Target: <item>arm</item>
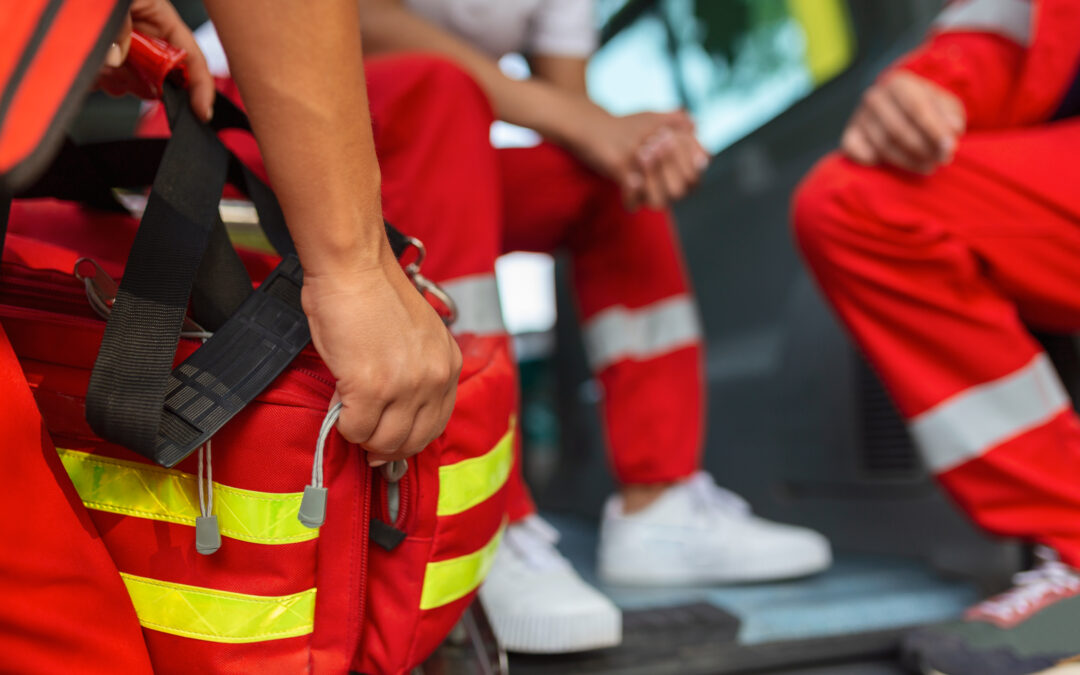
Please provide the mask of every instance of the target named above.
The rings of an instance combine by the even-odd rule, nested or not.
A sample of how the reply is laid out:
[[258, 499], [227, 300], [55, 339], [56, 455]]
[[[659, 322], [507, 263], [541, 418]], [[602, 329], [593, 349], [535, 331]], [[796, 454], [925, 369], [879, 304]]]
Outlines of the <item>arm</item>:
[[365, 53], [378, 54], [409, 51], [438, 54], [456, 63], [470, 74], [486, 93], [499, 119], [532, 129], [561, 145], [572, 145], [577, 142], [581, 125], [570, 123], [575, 119], [604, 117], [608, 114], [579, 93], [575, 95], [534, 79], [514, 80], [504, 74], [493, 59], [454, 35], [411, 12], [397, 0], [359, 0]]
[[433, 53], [452, 60], [469, 73], [485, 91], [499, 119], [534, 130], [577, 155], [587, 165], [618, 183], [630, 208], [646, 203], [657, 208], [686, 194], [707, 164], [707, 155], [692, 136], [692, 125], [684, 113], [643, 113], [616, 118], [589, 100], [585, 91], [585, 58], [535, 54], [531, 59], [536, 76], [527, 80], [515, 80], [505, 76], [495, 61], [456, 36], [407, 10], [399, 0], [359, 0], [365, 48], [369, 55], [407, 51]]
[[564, 91], [587, 98], [586, 74], [587, 60], [584, 58], [548, 55], [535, 55], [528, 58], [530, 69], [534, 77]]
[[345, 437], [374, 453], [373, 464], [418, 452], [444, 428], [452, 409], [461, 359], [455, 343], [436, 314], [411, 285], [394, 258], [382, 233], [379, 171], [374, 151], [363, 70], [356, 0], [286, 1], [275, 3], [272, 11], [256, 0], [207, 0], [206, 5], [217, 27], [245, 101], [270, 176], [298, 250], [305, 273], [302, 301], [316, 347], [337, 380], [337, 393], [344, 405], [337, 427]]
[[849, 158], [866, 165], [886, 164], [917, 173], [928, 174], [951, 161], [960, 137], [969, 129], [999, 128], [1007, 125], [1013, 113], [1014, 92], [1027, 51], [1017, 43], [994, 34], [967, 31], [939, 33], [884, 73], [865, 93], [842, 137], [841, 148]]

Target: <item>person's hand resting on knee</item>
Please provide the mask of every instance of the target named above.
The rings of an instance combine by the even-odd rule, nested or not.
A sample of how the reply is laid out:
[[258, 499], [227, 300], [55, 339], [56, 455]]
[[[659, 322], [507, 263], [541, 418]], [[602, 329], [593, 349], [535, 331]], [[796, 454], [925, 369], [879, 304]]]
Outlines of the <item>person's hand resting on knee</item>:
[[951, 161], [959, 139], [966, 129], [966, 116], [963, 104], [955, 95], [927, 79], [905, 70], [895, 70], [879, 80], [867, 90], [843, 133], [841, 151], [853, 161], [870, 166], [887, 165], [917, 173], [928, 174]]
[[561, 132], [564, 144], [594, 170], [616, 182], [622, 191], [624, 203], [631, 210], [644, 206], [651, 208], [663, 208], [687, 195], [698, 183], [709, 162], [709, 156], [694, 135], [694, 123], [684, 111], [660, 113], [648, 112], [615, 117], [586, 100], [567, 100], [567, 106], [581, 108], [572, 114], [552, 115], [566, 129]]

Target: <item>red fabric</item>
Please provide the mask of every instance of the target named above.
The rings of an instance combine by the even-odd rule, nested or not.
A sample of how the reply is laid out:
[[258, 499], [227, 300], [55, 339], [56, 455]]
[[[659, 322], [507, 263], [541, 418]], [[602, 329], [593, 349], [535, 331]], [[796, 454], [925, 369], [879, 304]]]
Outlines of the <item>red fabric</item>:
[[1080, 57], [1080, 5], [1072, 0], [1030, 0], [1034, 10], [1033, 37], [1029, 48], [992, 32], [952, 31], [933, 34], [926, 43], [900, 61], [898, 65], [929, 79], [952, 91], [965, 103], [970, 129], [993, 129], [1014, 126], [1023, 126], [1048, 120], [1056, 110], [1077, 74]]
[[9, 477], [0, 493], [0, 507], [5, 515], [0, 521], [0, 598], [0, 671], [18, 673], [68, 672], [75, 668], [82, 673], [151, 673], [150, 660], [140, 634], [140, 628], [115, 564], [111, 560], [93, 523], [71, 485], [50, 440], [19, 365], [4, 332], [0, 326], [0, 390], [4, 393], [0, 410], [0, 431], [3, 437], [5, 475]]
[[[834, 154], [821, 162], [801, 186], [793, 206], [796, 232], [806, 259], [829, 300], [883, 378], [904, 417], [911, 418], [955, 395], [1019, 370], [1041, 351], [1025, 326], [1069, 333], [1080, 328], [1080, 168], [1071, 152], [1080, 149], [1080, 119], [1031, 128], [969, 134], [962, 139], [954, 162], [928, 177], [857, 165]], [[941, 482], [977, 522], [993, 531], [1054, 545], [1068, 562], [1080, 565], [1080, 428], [1071, 410], [943, 473]]]
[[71, 95], [80, 96], [84, 91], [72, 86], [92, 52], [100, 43], [103, 31], [121, 3], [96, 0], [68, 0], [60, 4], [43, 40], [36, 47], [19, 82], [13, 83], [10, 79], [15, 73], [15, 67], [23, 57], [47, 7], [45, 1], [5, 3], [0, 7], [0, 25], [5, 26], [5, 40], [0, 45], [0, 91], [12, 91], [0, 130], [0, 173], [6, 173], [28, 158], [43, 142], [61, 108], [72, 103], [69, 99]]
[[[309, 636], [238, 645], [204, 642], [144, 629], [155, 672], [342, 672], [405, 673], [425, 658], [456, 622], [474, 593], [436, 609], [419, 610], [424, 568], [427, 562], [474, 552], [493, 538], [504, 520], [506, 489], [462, 515], [437, 517], [439, 465], [486, 454], [506, 432], [518, 398], [507, 336], [458, 336], [465, 362], [454, 417], [444, 436], [410, 462], [408, 497], [402, 492], [407, 541], [392, 552], [371, 552], [366, 532], [375, 496], [363, 457], [333, 434], [327, 448], [328, 516], [317, 541], [269, 547], [225, 539], [221, 551], [207, 558], [193, 552], [193, 528], [90, 512], [121, 569], [152, 578], [255, 594], [294, 593], [315, 586], [319, 589], [314, 632]], [[481, 91], [460, 70], [442, 61], [419, 57], [372, 63], [368, 69], [388, 219], [427, 242], [430, 256], [424, 273], [436, 280], [493, 272], [497, 247], [498, 194], [493, 190], [472, 195], [466, 175], [493, 185], [497, 161], [486, 140], [492, 112]], [[22, 204], [15, 212], [8, 260], [57, 271], [35, 271], [7, 264], [0, 288], [0, 316], [29, 372], [51, 433], [68, 447], [139, 461], [134, 454], [96, 439], [83, 421], [82, 396], [104, 324], [88, 308], [82, 289], [69, 270], [76, 257], [90, 248], [119, 268], [133, 232], [130, 219], [115, 219], [53, 203]], [[214, 437], [214, 480], [244, 488], [268, 491], [299, 491], [310, 476], [312, 445], [332, 390], [331, 377], [311, 350]], [[251, 156], [258, 151], [251, 138], [236, 137], [229, 141]], [[459, 251], [461, 233], [474, 224], [471, 249]], [[266, 270], [265, 256], [249, 256], [249, 269]], [[97, 239], [100, 227], [109, 229], [109, 247]], [[184, 340], [178, 360], [198, 345]], [[177, 468], [196, 473], [191, 457]]]
[[[617, 186], [586, 168], [564, 150], [548, 143], [536, 148], [499, 150], [504, 210], [503, 251], [568, 252], [573, 289], [580, 319], [585, 323], [604, 310], [619, 306], [632, 310], [692, 292], [675, 229], [669, 212], [644, 209], [629, 213], [623, 206]], [[700, 468], [704, 429], [703, 345], [698, 342], [646, 359], [621, 359], [596, 373], [603, 390], [603, 414], [609, 454], [616, 478], [623, 483], [662, 483], [688, 477]]]
[[[462, 70], [446, 61], [425, 57], [396, 57], [369, 61], [367, 71], [370, 105], [383, 180], [382, 195], [385, 217], [402, 231], [423, 241], [429, 253], [422, 272], [434, 281], [492, 273], [499, 250], [501, 198], [495, 189], [498, 166], [488, 140], [493, 113], [484, 93]], [[481, 505], [457, 516], [435, 517], [439, 493], [429, 487], [437, 482], [438, 466], [475, 456], [479, 448], [491, 449], [507, 431], [507, 420], [517, 407], [517, 381], [508, 337], [504, 335], [458, 335], [465, 362], [452, 424], [455, 431], [439, 440], [438, 454], [429, 450], [418, 455], [413, 465], [419, 483], [409, 506], [413, 511], [406, 541], [391, 553], [373, 546], [370, 557], [370, 574], [385, 584], [386, 592], [370, 600], [365, 641], [352, 666], [357, 672], [387, 672], [379, 665], [397, 662], [393, 655], [408, 653], [407, 664], [419, 663], [437, 647], [471, 601], [473, 594], [441, 607], [421, 612], [415, 628], [401, 619], [416, 614], [423, 580], [399, 561], [424, 556], [440, 560], [476, 551], [494, 536], [506, 510], [506, 489]]]

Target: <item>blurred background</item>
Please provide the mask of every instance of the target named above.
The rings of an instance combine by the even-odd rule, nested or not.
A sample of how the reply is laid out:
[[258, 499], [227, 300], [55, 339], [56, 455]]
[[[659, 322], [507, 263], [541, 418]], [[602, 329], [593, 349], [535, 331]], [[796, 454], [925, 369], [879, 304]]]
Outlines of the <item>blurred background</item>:
[[[522, 657], [511, 660], [512, 672], [649, 673], [902, 673], [894, 661], [897, 638], [912, 625], [951, 618], [986, 593], [995, 590], [1024, 562], [1025, 550], [1006, 542], [993, 542], [975, 531], [928, 478], [888, 397], [823, 303], [798, 260], [789, 234], [788, 200], [799, 179], [836, 141], [860, 94], [885, 66], [919, 41], [942, 2], [933, 0], [599, 0], [597, 18], [603, 42], [589, 69], [593, 98], [615, 113], [684, 107], [696, 121], [700, 139], [716, 157], [698, 190], [674, 209], [706, 329], [709, 401], [706, 466], [721, 484], [743, 495], [767, 518], [808, 525], [830, 536], [838, 555], [836, 567], [823, 577], [785, 584], [658, 591], [605, 589], [626, 611], [623, 648], [570, 657]], [[595, 528], [602, 501], [613, 490], [598, 419], [601, 392], [589, 377], [560, 259], [532, 254], [511, 254], [498, 263], [504, 313], [516, 342], [522, 370], [525, 471], [542, 509], [565, 533], [561, 546], [586, 578], [594, 581]], [[138, 101], [93, 95], [74, 131], [82, 139], [130, 134], [138, 112]], [[491, 132], [496, 145], [536, 143], [531, 132], [499, 124]], [[1061, 368], [1075, 368], [1075, 349], [1068, 338], [1046, 338]], [[175, 2], [193, 27], [207, 18], [198, 1]], [[509, 74], [527, 75], [525, 59], [511, 56], [501, 62]], [[451, 672], [435, 663], [429, 672]]]

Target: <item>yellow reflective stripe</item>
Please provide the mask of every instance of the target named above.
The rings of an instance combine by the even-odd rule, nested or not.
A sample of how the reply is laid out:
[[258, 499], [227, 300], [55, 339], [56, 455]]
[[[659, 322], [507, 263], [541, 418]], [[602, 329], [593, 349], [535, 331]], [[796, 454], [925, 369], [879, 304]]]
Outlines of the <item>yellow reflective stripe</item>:
[[[135, 462], [99, 456], [80, 451], [57, 449], [62, 461], [80, 497], [88, 508], [134, 517], [165, 521], [192, 526], [199, 515], [196, 477], [187, 473]], [[214, 482], [214, 509], [222, 536], [259, 544], [286, 544], [310, 540], [318, 537], [318, 530], [305, 527], [297, 517], [303, 493], [268, 493], [240, 489]]]
[[509, 429], [492, 450], [481, 456], [439, 467], [439, 494], [437, 508], [437, 516], [447, 516], [463, 512], [487, 500], [502, 488], [508, 478], [514, 459], [514, 436], [516, 423], [515, 418], [511, 416]]
[[121, 573], [141, 625], [154, 630], [199, 640], [227, 643], [242, 643], [272, 640], [310, 634], [313, 629], [316, 589], [311, 589], [287, 596], [256, 596], [167, 582]]
[[841, 0], [787, 0], [788, 10], [803, 28], [806, 40], [806, 63], [815, 85], [820, 85], [836, 76], [852, 63], [855, 53], [855, 38], [846, 1]]
[[461, 598], [477, 588], [486, 576], [491, 566], [505, 528], [505, 521], [495, 535], [479, 550], [463, 556], [443, 561], [427, 563], [420, 604], [420, 610], [428, 610], [442, 606]]

